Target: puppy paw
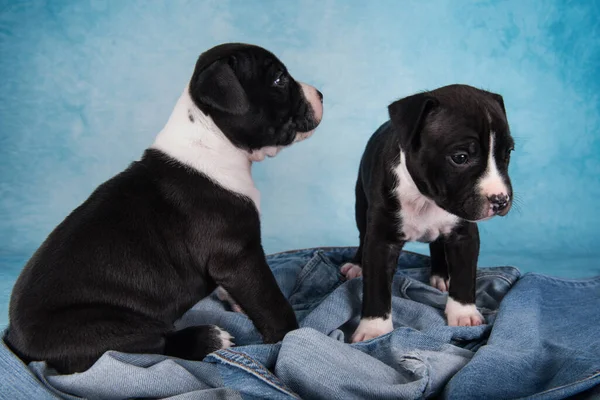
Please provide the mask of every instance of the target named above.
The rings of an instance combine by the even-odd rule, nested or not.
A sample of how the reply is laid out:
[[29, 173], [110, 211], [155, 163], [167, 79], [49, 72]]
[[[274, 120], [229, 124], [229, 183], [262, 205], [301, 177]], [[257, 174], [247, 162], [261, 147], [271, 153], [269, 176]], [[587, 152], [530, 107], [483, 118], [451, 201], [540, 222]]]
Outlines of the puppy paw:
[[346, 263], [341, 267], [340, 271], [344, 276], [347, 280], [353, 279], [362, 276], [362, 269], [359, 265], [351, 263]]
[[362, 318], [354, 334], [351, 339], [353, 343], [369, 340], [375, 338], [393, 331], [393, 326], [391, 317], [386, 318]]
[[233, 337], [226, 331], [220, 328], [215, 326], [217, 341], [218, 343], [220, 340], [220, 346], [216, 349], [223, 349], [228, 348], [234, 346]]
[[229, 304], [233, 312], [235, 312], [245, 314], [242, 308], [241, 307], [231, 296], [223, 287], [219, 286], [216, 292], [217, 296], [221, 301], [226, 302]]
[[474, 304], [462, 304], [449, 297], [448, 298], [445, 310], [449, 326], [476, 326], [484, 324], [485, 320]]
[[432, 275], [430, 278], [430, 286], [434, 287], [441, 291], [442, 292], [447, 292], [449, 289], [449, 279], [441, 277], [442, 276], [436, 275]]
[[202, 325], [200, 326], [193, 326], [177, 331], [169, 333], [165, 336], [165, 345], [164, 354], [184, 359], [202, 361], [209, 353], [234, 346], [233, 337], [226, 331], [214, 325]]

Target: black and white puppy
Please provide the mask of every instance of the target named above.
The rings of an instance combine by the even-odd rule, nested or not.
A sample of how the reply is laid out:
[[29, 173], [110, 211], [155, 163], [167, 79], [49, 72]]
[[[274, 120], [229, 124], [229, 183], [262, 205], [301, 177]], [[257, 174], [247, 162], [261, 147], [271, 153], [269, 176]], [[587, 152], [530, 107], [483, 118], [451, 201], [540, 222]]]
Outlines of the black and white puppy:
[[394, 102], [388, 108], [390, 120], [382, 125], [369, 140], [362, 158], [356, 185], [356, 220], [359, 231], [360, 245], [352, 262], [342, 266], [342, 272], [348, 279], [363, 275], [363, 295], [362, 318], [352, 338], [353, 342], [370, 339], [392, 331], [391, 306], [391, 285], [400, 252], [406, 242], [415, 241], [430, 243], [432, 272], [430, 284], [442, 291], [449, 291], [445, 312], [449, 326], [470, 326], [483, 324], [484, 319], [475, 306], [475, 278], [480, 245], [477, 223], [497, 215], [505, 216], [512, 205], [512, 188], [508, 173], [509, 158], [514, 145], [509, 129], [502, 96], [464, 85], [450, 85], [432, 91], [416, 94]]
[[251, 176], [251, 163], [274, 155], [283, 148], [310, 136], [322, 118], [322, 95], [313, 87], [295, 81], [280, 60], [263, 48], [245, 44], [223, 44], [200, 55], [191, 79], [178, 101], [166, 125], [140, 160], [133, 163], [124, 171], [101, 185], [51, 233], [22, 271], [12, 293], [7, 343], [24, 361], [45, 360], [63, 374], [86, 370], [107, 350], [137, 353], [154, 353], [201, 361], [209, 352], [232, 345], [230, 335], [212, 325], [189, 327], [175, 332], [174, 323], [185, 311], [220, 285], [245, 311], [267, 343], [277, 342], [298, 326], [293, 310], [280, 290], [266, 262], [261, 242], [259, 214], [259, 195]]

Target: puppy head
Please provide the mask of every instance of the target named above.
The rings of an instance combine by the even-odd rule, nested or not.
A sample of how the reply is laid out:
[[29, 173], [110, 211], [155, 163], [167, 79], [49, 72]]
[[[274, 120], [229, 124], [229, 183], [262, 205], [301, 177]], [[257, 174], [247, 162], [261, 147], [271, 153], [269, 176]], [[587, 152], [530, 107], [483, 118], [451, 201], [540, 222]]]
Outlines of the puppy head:
[[322, 94], [312, 86], [294, 80], [282, 62], [270, 52], [258, 46], [236, 43], [218, 45], [199, 56], [189, 87], [190, 96], [198, 108], [205, 114], [209, 115], [232, 144], [239, 148], [248, 152], [253, 161], [262, 160], [265, 155], [274, 156], [278, 150], [295, 142], [308, 138], [320, 122], [323, 115]]
[[406, 166], [421, 193], [434, 200], [438, 206], [453, 214], [470, 221], [481, 221], [497, 215], [505, 216], [511, 208], [513, 195], [508, 170], [510, 154], [514, 147], [507, 120], [502, 96], [464, 85], [451, 85], [428, 92], [421, 93], [396, 101], [389, 106], [389, 114], [395, 130], [399, 136], [400, 146], [405, 154]]

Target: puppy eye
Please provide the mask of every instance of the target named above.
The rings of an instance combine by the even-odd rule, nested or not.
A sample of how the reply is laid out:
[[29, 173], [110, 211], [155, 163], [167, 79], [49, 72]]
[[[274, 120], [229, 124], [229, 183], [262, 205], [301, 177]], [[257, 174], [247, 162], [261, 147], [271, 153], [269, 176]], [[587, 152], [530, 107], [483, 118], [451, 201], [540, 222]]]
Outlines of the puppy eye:
[[283, 87], [287, 82], [287, 80], [283, 72], [282, 71], [277, 73], [273, 82], [272, 85], [276, 87]]
[[450, 157], [453, 163], [457, 165], [464, 165], [468, 160], [468, 154], [464, 152], [459, 152], [454, 154]]

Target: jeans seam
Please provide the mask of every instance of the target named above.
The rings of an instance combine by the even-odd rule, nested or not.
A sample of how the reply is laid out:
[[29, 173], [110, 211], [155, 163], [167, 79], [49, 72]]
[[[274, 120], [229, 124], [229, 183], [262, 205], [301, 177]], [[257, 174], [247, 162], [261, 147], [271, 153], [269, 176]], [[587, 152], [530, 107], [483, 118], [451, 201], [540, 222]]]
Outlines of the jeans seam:
[[[331, 246], [329, 247], [321, 247], [305, 248], [290, 250], [268, 254], [267, 257], [280, 256], [280, 255], [293, 254], [305, 251], [312, 251], [319, 250], [325, 252], [337, 250], [346, 250], [357, 249], [357, 246]], [[429, 259], [430, 257], [426, 255], [407, 250], [402, 250], [401, 253], [404, 253], [421, 258]]]
[[530, 272], [530, 273], [525, 274], [522, 278], [531, 276], [532, 277], [554, 283], [571, 287], [591, 287], [600, 285], [600, 276], [598, 276], [586, 279], [567, 279], [556, 277], [539, 274]]
[[235, 365], [268, 384], [284, 393], [299, 399], [299, 396], [286, 387], [283, 386], [276, 382], [272, 378], [273, 374], [260, 364], [244, 353], [236, 352], [230, 349], [226, 349], [223, 353], [227, 354], [231, 354], [236, 357], [240, 357], [254, 364], [258, 368], [256, 369], [237, 361], [233, 358], [230, 358], [219, 352], [213, 354], [216, 358], [220, 358], [224, 362], [231, 365]]
[[407, 279], [403, 277], [404, 282], [401, 283], [400, 288], [400, 292], [403, 296], [404, 298], [409, 299], [411, 299], [410, 298], [407, 293], [408, 288], [410, 287], [412, 283], [410, 277]]
[[[339, 268], [335, 265], [326, 257], [324, 252], [320, 250], [317, 250], [302, 270], [299, 275], [292, 291], [291, 292], [290, 297], [297, 292], [300, 286], [306, 279], [310, 273], [320, 263], [317, 261], [321, 261], [331, 267], [335, 269]], [[338, 286], [337, 284], [334, 288]], [[339, 275], [339, 269], [338, 272]]]
[[314, 254], [305, 265], [299, 274], [293, 289], [290, 293], [290, 297], [295, 294], [301, 285], [306, 279], [309, 274], [318, 264], [317, 256], [318, 255]]
[[564, 385], [549, 389], [542, 392], [537, 393], [533, 395], [522, 398], [524, 399], [540, 396], [546, 394], [566, 388], [570, 387], [574, 385], [582, 383], [600, 376], [600, 370], [596, 370], [593, 374], [587, 377], [574, 382], [569, 383]]
[[512, 281], [504, 276], [504, 275], [499, 274], [493, 275], [495, 274], [487, 274], [483, 276], [478, 276], [477, 275], [476, 280], [479, 280], [483, 278], [491, 277], [500, 279], [504, 281], [511, 286], [517, 281]]

